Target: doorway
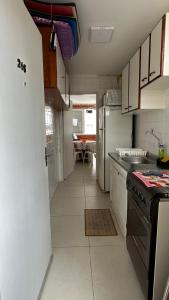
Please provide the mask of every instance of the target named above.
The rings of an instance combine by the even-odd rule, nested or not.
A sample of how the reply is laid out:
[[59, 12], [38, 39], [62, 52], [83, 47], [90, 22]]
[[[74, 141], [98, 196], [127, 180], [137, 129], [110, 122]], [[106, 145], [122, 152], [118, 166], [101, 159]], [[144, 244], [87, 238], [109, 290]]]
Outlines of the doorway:
[[72, 104], [72, 115], [73, 135], [74, 155], [74, 159], [75, 163], [81, 162], [86, 163], [91, 163], [92, 166], [96, 159], [96, 94], [83, 94], [81, 95], [71, 95], [70, 97]]
[[48, 170], [48, 175], [49, 193], [50, 201], [53, 198], [58, 182], [63, 180], [63, 112], [61, 111], [57, 111], [50, 106], [46, 105], [45, 108], [45, 113], [46, 135], [46, 140], [47, 144], [46, 155]]

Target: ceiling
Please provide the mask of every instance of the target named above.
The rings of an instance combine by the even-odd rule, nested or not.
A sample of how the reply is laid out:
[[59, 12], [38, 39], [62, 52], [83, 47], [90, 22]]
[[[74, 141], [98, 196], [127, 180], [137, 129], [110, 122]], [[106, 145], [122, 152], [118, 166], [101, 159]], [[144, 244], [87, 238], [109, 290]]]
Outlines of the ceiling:
[[96, 104], [96, 95], [94, 94], [85, 94], [81, 95], [70, 95], [70, 100], [71, 100], [73, 104]]
[[[122, 69], [140, 45], [147, 35], [165, 12], [169, 11], [169, 0], [110, 0], [74, 0], [77, 6], [82, 39], [80, 47], [78, 52], [74, 58], [68, 62], [66, 64], [71, 74], [77, 74], [109, 75], [113, 75], [121, 73]], [[91, 26], [114, 26], [115, 28], [113, 35], [112, 42], [105, 44], [95, 44], [89, 42], [89, 30]], [[46, 1], [56, 3], [68, 3], [73, 1], [67, 0], [40, 0], [46, 3]]]

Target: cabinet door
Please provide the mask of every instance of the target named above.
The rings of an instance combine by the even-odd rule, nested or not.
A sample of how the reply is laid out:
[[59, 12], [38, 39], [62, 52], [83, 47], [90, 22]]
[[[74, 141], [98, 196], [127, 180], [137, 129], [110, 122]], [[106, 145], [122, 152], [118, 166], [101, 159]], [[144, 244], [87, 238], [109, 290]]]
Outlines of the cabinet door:
[[128, 99], [129, 83], [129, 64], [127, 64], [122, 73], [122, 113], [124, 113], [128, 112]]
[[118, 222], [121, 229], [123, 235], [126, 236], [126, 230], [127, 212], [127, 192], [126, 183], [126, 179], [127, 173], [126, 176], [125, 176], [119, 172], [118, 181], [118, 194], [119, 192], [118, 201], [119, 201], [118, 206], [118, 216], [119, 222]]
[[161, 62], [162, 64], [161, 57], [161, 53], [162, 35], [162, 19], [154, 29], [151, 34], [151, 38], [150, 55], [150, 66], [149, 81], [151, 81], [157, 77], [160, 76], [161, 72]]
[[111, 176], [110, 185], [110, 200], [111, 198], [113, 212], [116, 214], [117, 210], [117, 205], [118, 207], [117, 203], [118, 199], [117, 193], [118, 193], [117, 187], [118, 181], [118, 172], [115, 167], [114, 167], [112, 163], [110, 169], [110, 178]]
[[150, 35], [145, 41], [141, 47], [141, 64], [140, 83], [140, 87], [142, 87], [146, 84], [148, 83], [148, 79], [149, 65], [149, 55], [150, 39]]
[[110, 162], [110, 199], [112, 202], [113, 196], [113, 183], [114, 185], [113, 178], [113, 173], [112, 175], [113, 171], [112, 169], [113, 169], [111, 161]]
[[139, 84], [140, 60], [140, 48], [132, 58], [131, 57], [130, 63], [129, 88], [129, 111], [131, 111], [135, 109], [139, 108]]

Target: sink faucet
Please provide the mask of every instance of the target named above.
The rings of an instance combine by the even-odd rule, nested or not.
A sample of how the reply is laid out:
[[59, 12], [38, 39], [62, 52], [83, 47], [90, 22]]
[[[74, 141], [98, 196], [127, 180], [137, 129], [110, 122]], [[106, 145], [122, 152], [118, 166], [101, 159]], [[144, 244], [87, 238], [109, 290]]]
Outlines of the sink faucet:
[[159, 147], [161, 143], [161, 141], [160, 139], [155, 132], [154, 128], [150, 128], [152, 129], [145, 131], [145, 134], [149, 134], [152, 135], [158, 142]]

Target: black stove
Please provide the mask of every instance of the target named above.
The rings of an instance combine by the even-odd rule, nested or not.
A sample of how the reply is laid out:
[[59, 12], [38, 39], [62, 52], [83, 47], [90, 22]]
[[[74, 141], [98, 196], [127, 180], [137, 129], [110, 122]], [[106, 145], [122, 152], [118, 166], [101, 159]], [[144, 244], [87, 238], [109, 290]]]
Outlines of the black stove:
[[[134, 172], [129, 172], [127, 176], [128, 201], [127, 218], [127, 236], [126, 241], [128, 250], [137, 274], [139, 280], [143, 290], [146, 300], [153, 300], [153, 291], [154, 275], [155, 261], [156, 245], [157, 227], [158, 215], [159, 203], [163, 198], [163, 201], [169, 201], [169, 187], [146, 187], [144, 183], [137, 177], [132, 173]], [[153, 170], [149, 171], [145, 171], [152, 173]]]
[[[154, 210], [155, 208], [158, 204], [160, 198], [169, 198], [169, 187], [146, 187], [142, 181], [133, 174], [133, 172], [129, 172], [127, 176], [127, 188], [133, 195], [138, 205], [143, 211], [147, 217], [150, 221], [154, 214]], [[146, 170], [146, 172], [144, 169], [143, 174], [144, 172], [148, 174], [148, 172], [152, 173], [156, 173], [156, 169], [155, 171], [149, 170], [151, 171]]]

